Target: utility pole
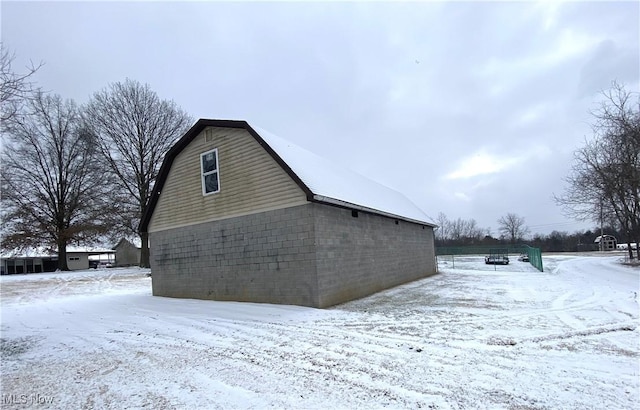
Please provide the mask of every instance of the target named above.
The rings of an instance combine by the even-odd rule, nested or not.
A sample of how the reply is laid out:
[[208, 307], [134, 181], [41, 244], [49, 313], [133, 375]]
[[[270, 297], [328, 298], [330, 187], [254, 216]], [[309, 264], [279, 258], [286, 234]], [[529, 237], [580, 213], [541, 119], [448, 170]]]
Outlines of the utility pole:
[[602, 252], [604, 250], [603, 245], [603, 239], [604, 241], [603, 234], [603, 201], [601, 197], [600, 202], [600, 233], [599, 250]]

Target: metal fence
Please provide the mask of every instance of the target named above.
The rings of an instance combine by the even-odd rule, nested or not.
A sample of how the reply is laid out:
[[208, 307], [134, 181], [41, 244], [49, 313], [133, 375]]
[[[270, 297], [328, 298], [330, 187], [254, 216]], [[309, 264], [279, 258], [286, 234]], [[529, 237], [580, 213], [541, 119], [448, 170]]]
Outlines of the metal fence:
[[543, 272], [543, 265], [541, 251], [539, 248], [534, 248], [523, 244], [521, 245], [489, 246], [469, 246], [447, 247], [436, 247], [436, 255], [439, 256], [450, 255], [455, 257], [455, 255], [488, 255], [497, 253], [497, 252], [509, 255], [528, 255], [529, 263], [541, 272]]

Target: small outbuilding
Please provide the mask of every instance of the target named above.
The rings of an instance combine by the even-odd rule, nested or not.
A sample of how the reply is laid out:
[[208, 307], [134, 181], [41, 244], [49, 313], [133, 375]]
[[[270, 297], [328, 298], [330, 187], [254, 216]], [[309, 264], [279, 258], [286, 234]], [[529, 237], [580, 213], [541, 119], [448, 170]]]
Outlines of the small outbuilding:
[[594, 241], [598, 246], [598, 250], [603, 251], [617, 250], [617, 241], [615, 237], [611, 235], [603, 235], [601, 236], [597, 236]]
[[114, 248], [115, 252], [115, 266], [138, 266], [140, 262], [141, 249], [133, 243], [125, 238], [122, 238]]
[[58, 261], [57, 255], [53, 254], [42, 249], [27, 249], [25, 250], [9, 252], [0, 254], [0, 275], [14, 274], [38, 273], [55, 271], [57, 267]]
[[115, 261], [115, 251], [111, 249], [96, 247], [67, 246], [66, 250], [67, 256], [67, 265], [70, 270], [83, 270], [97, 267], [100, 262], [105, 262], [111, 264]]
[[355, 299], [436, 273], [433, 224], [423, 211], [400, 193], [341, 167], [274, 135], [242, 121], [200, 119], [167, 153], [155, 184], [148, 208], [139, 229], [149, 234], [153, 294], [159, 296], [272, 303], [325, 307]]
[[[56, 252], [51, 252], [44, 249], [30, 249], [10, 252], [0, 254], [0, 274], [19, 274], [30, 273], [53, 272], [58, 268], [58, 257]], [[115, 251], [110, 249], [90, 247], [67, 246], [66, 250], [67, 264], [69, 270], [84, 270], [97, 266], [97, 262], [102, 261], [112, 262]], [[96, 265], [92, 266], [91, 261], [96, 262]]]

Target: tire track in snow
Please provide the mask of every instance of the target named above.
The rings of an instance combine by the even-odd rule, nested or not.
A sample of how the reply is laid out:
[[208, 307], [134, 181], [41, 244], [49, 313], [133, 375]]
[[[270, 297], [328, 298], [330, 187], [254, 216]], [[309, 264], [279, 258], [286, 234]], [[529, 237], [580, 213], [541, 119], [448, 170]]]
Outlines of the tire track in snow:
[[408, 400], [400, 396], [413, 396], [417, 394], [426, 394], [428, 390], [433, 394], [438, 393], [438, 389], [421, 387], [413, 390], [403, 387], [405, 372], [398, 369], [393, 365], [399, 349], [408, 347], [399, 347], [395, 341], [371, 343], [371, 336], [365, 335], [366, 341], [360, 340], [351, 333], [342, 331], [340, 336], [333, 332], [306, 326], [293, 326], [289, 324], [268, 324], [244, 323], [232, 321], [215, 321], [218, 332], [222, 329], [232, 331], [236, 340], [235, 347], [224, 346], [223, 351], [234, 360], [239, 360], [247, 364], [268, 368], [280, 377], [290, 377], [291, 373], [302, 375], [313, 373], [334, 384], [340, 384], [341, 388], [358, 389], [370, 393], [375, 380], [394, 380], [394, 391], [402, 388], [407, 390], [403, 393], [392, 393], [387, 386], [377, 392], [382, 396], [390, 400], [394, 397], [402, 402]]
[[[282, 376], [286, 376], [292, 369], [297, 369], [296, 373], [312, 372], [322, 374], [324, 379], [371, 391], [371, 384], [375, 384], [375, 380], [392, 380], [393, 390], [404, 389], [402, 394], [412, 398], [415, 394], [426, 395], [444, 395], [457, 387], [439, 384], [438, 380], [430, 380], [428, 388], [421, 384], [407, 386], [405, 379], [408, 363], [398, 368], [396, 357], [399, 349], [408, 349], [407, 346], [398, 345], [396, 340], [388, 340], [381, 344], [379, 339], [376, 346], [371, 345], [371, 335], [360, 335], [354, 338], [353, 333], [345, 332], [350, 336], [347, 341], [337, 343], [335, 331], [331, 335], [313, 330], [307, 335], [302, 353], [292, 351], [282, 347], [290, 344], [285, 339], [292, 333], [274, 332], [274, 337], [282, 342], [281, 348], [261, 350], [256, 347], [255, 352], [263, 351], [265, 355], [251, 354], [251, 361], [257, 360], [263, 364], [273, 361], [273, 355], [280, 351], [279, 360], [283, 361]], [[459, 357], [464, 357], [462, 348], [453, 346], [442, 346], [438, 355], [429, 357], [429, 361], [434, 361], [433, 366], [426, 368], [434, 368], [442, 371], [442, 367], [454, 371], [460, 372], [461, 366]], [[488, 372], [498, 374], [505, 371], [506, 367], [488, 361], [480, 365]], [[247, 335], [249, 344], [245, 345], [245, 340], [239, 341], [239, 345], [251, 348], [250, 340], [255, 340], [255, 330], [248, 329]], [[300, 328], [288, 330], [296, 335], [294, 341], [301, 342]], [[393, 397], [386, 388], [378, 392], [385, 397]], [[369, 374], [370, 379], [364, 380], [359, 376], [352, 380], [353, 375]], [[279, 327], [280, 325], [269, 324], [268, 328]], [[420, 360], [419, 351], [416, 349], [416, 359]], [[381, 354], [381, 347], [385, 348], [384, 354]], [[357, 351], [360, 357], [353, 358]], [[367, 341], [358, 340], [363, 336]], [[433, 347], [429, 346], [429, 350], [433, 352]]]
[[[282, 324], [269, 323], [265, 324], [229, 321], [216, 321], [214, 325], [216, 334], [232, 332], [235, 342], [234, 346], [224, 342], [219, 347], [214, 336], [211, 341], [197, 341], [184, 347], [190, 356], [205, 356], [212, 355], [221, 363], [228, 361], [230, 367], [238, 368], [239, 361], [247, 374], [270, 373], [275, 377], [293, 383], [292, 374], [303, 381], [311, 374], [319, 376], [331, 386], [339, 386], [343, 390], [357, 390], [363, 398], [368, 397], [374, 392], [384, 399], [410, 405], [414, 402], [407, 398], [426, 393], [425, 388], [413, 390], [402, 387], [404, 373], [399, 371], [391, 365], [394, 361], [398, 348], [394, 346], [381, 354], [380, 346], [373, 346], [369, 343], [361, 343], [352, 337], [342, 340], [334, 334], [315, 330], [304, 332], [305, 327], [301, 326], [288, 327]], [[235, 375], [228, 383], [240, 383], [244, 388], [255, 387], [252, 380], [245, 380]], [[311, 385], [305, 385], [303, 390], [315, 389], [323, 395], [331, 394], [332, 388], [321, 388]], [[377, 387], [375, 380], [387, 380], [383, 385]], [[388, 380], [395, 380], [393, 389], [389, 389]], [[207, 372], [201, 377], [211, 377], [211, 373]], [[206, 326], [200, 326], [202, 331], [206, 331]], [[404, 392], [397, 392], [401, 387]]]
[[[584, 302], [582, 306], [578, 305], [566, 306], [564, 302], [575, 293], [571, 291], [564, 294], [554, 301], [554, 307], [561, 308], [556, 313], [557, 318], [575, 331], [567, 333], [586, 336], [585, 332], [590, 335], [595, 334], [602, 335], [607, 342], [615, 347], [617, 351], [624, 352], [628, 352], [628, 346], [620, 342], [615, 331], [601, 331], [598, 329], [609, 329], [611, 326], [634, 330], [638, 324], [638, 315], [634, 318], [632, 314], [620, 311], [616, 314], [606, 307], [606, 303], [599, 303], [603, 296], [599, 288], [600, 284], [596, 283], [595, 285], [591, 285], [591, 295]], [[584, 271], [582, 267], [586, 260], [593, 265], [594, 261], [598, 266], [606, 267], [601, 260], [578, 259], [572, 259], [560, 262], [555, 269], [556, 273], [561, 275], [565, 272], [570, 271], [573, 276], [578, 278], [583, 281], [590, 283], [590, 276]], [[616, 321], [616, 323], [588, 327], [581, 319], [574, 317], [567, 312], [574, 312], [590, 308], [596, 308], [605, 313], [612, 319]], [[609, 277], [614, 278], [619, 273], [616, 271], [606, 273], [605, 278]], [[636, 320], [632, 321], [625, 320], [620, 321], [621, 314]], [[598, 281], [603, 281], [599, 277]]]
[[580, 310], [591, 307], [597, 307], [596, 303], [598, 296], [594, 289], [591, 296], [588, 299], [581, 302], [578, 302], [568, 306], [564, 303], [567, 299], [574, 295], [574, 291], [568, 291], [553, 301], [551, 310], [559, 320], [568, 326], [573, 329], [585, 329], [586, 327], [580, 320], [575, 318], [568, 314], [568, 312]]
[[[606, 325], [587, 327], [577, 330], [523, 338], [519, 340], [513, 339], [502, 339], [496, 338], [489, 341], [488, 344], [499, 345], [509, 345], [513, 346], [524, 343], [535, 343], [580, 337], [608, 334], [608, 333], [625, 332], [632, 332], [636, 330], [637, 324], [633, 322], [627, 322], [625, 323], [614, 323]], [[635, 356], [640, 356], [637, 352]]]
[[[597, 297], [593, 295], [587, 300], [579, 301], [566, 305], [564, 301], [558, 302], [557, 300], [553, 302], [551, 307], [532, 310], [515, 311], [511, 313], [502, 313], [483, 317], [476, 315], [468, 318], [452, 317], [449, 314], [460, 313], [451, 310], [445, 309], [439, 311], [445, 313], [444, 318], [434, 318], [428, 315], [429, 312], [425, 313], [422, 319], [414, 320], [403, 319], [401, 323], [397, 319], [389, 318], [377, 320], [373, 323], [368, 321], [358, 322], [348, 322], [343, 325], [364, 332], [372, 332], [372, 327], [378, 330], [386, 329], [388, 333], [397, 333], [399, 329], [404, 332], [413, 329], [432, 329], [435, 327], [444, 325], [451, 326], [484, 325], [500, 322], [531, 317], [546, 316], [552, 313], [560, 317], [567, 316], [562, 313], [569, 311], [576, 311], [592, 307], [600, 307], [597, 303]], [[330, 322], [327, 326], [334, 326]], [[566, 319], [570, 323], [574, 321]]]

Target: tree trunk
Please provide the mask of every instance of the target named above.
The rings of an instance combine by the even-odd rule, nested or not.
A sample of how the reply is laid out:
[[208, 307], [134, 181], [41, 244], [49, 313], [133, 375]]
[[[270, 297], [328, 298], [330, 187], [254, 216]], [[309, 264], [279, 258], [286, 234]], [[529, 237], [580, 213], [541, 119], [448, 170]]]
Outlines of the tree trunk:
[[66, 242], [62, 241], [59, 240], [57, 244], [58, 252], [58, 269], [61, 271], [68, 271], [71, 269], [69, 269], [67, 261]]
[[141, 232], [140, 235], [141, 241], [140, 264], [139, 266], [143, 268], [150, 268], [150, 254], [149, 247], [148, 232]]

